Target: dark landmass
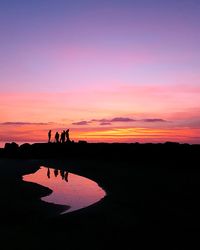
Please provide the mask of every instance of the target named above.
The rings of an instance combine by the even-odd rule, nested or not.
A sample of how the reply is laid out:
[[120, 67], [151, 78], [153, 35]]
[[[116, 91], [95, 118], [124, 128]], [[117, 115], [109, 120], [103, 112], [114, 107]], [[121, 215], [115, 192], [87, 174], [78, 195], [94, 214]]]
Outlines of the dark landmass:
[[200, 149], [200, 145], [181, 144], [172, 142], [167, 142], [163, 144], [154, 144], [148, 143], [144, 144], [136, 143], [86, 143], [82, 142], [78, 143], [68, 143], [64, 144], [58, 143], [36, 143], [31, 145], [27, 143], [20, 146], [13, 142], [14, 143], [6, 143], [4, 149], [0, 149], [0, 157], [15, 158], [24, 158], [28, 159], [33, 158], [39, 159], [50, 158], [80, 159], [91, 159], [100, 160], [104, 159], [109, 160], [118, 160], [145, 161], [153, 160], [154, 161], [163, 161], [168, 160], [168, 158], [180, 161], [182, 160], [184, 161], [189, 159], [192, 157], [197, 157]]
[[[200, 168], [199, 163], [200, 145], [181, 144], [177, 143], [151, 144], [89, 143], [82, 142], [78, 143], [58, 144], [54, 143], [42, 144], [26, 144], [19, 146], [14, 143], [5, 145], [5, 149], [0, 149], [0, 160], [1, 216], [0, 234], [3, 243], [7, 244], [5, 249], [35, 249], [39, 247], [45, 249], [70, 249], [78, 247], [82, 249], [108, 249], [112, 248], [133, 249], [153, 248], [158, 249], [192, 249], [195, 245], [199, 248], [198, 237], [200, 230]], [[51, 190], [33, 183], [22, 182], [22, 176], [37, 170], [42, 165], [63, 169], [93, 179], [107, 192], [107, 196], [98, 203], [84, 209], [67, 214], [58, 215], [65, 207], [43, 202], [39, 198], [48, 194]]]

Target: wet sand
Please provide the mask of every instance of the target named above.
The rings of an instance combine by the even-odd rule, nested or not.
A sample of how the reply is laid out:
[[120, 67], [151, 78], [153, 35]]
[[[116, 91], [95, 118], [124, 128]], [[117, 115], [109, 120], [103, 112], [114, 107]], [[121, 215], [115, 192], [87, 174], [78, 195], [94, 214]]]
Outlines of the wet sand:
[[[124, 249], [139, 249], [152, 247], [156, 249], [188, 249], [196, 241], [188, 239], [192, 233], [193, 237], [200, 232], [200, 200], [199, 196], [200, 186], [200, 172], [198, 160], [199, 148], [194, 150], [188, 146], [172, 157], [169, 150], [164, 154], [165, 158], [157, 156], [157, 148], [151, 147], [151, 157], [147, 157], [143, 150], [139, 156], [133, 154], [126, 158], [121, 150], [121, 157], [113, 157], [103, 157], [107, 154], [101, 151], [100, 157], [62, 157], [53, 157], [47, 160], [43, 159], [34, 160], [22, 159], [0, 159], [1, 173], [1, 189], [2, 193], [1, 206], [1, 229], [2, 242], [7, 245], [7, 249], [13, 249], [13, 243], [16, 249], [35, 249], [39, 246], [45, 249], [57, 248], [72, 249], [78, 246], [82, 249], [107, 249], [120, 247]], [[44, 187], [29, 183], [24, 183], [21, 178], [23, 174], [36, 171], [40, 165], [52, 166], [72, 172], [89, 178], [97, 182], [107, 192], [107, 196], [98, 203], [84, 209], [71, 213], [58, 216], [59, 212], [64, 208], [43, 202], [38, 198], [52, 191]], [[172, 148], [172, 153], [176, 149]]]

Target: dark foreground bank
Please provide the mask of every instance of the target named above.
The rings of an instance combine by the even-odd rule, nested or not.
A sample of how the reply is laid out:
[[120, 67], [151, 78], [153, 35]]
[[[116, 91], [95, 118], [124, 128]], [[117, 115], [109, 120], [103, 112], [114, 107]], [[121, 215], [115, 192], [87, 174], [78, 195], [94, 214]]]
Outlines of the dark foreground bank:
[[[200, 190], [200, 180], [199, 159], [200, 145], [194, 145], [170, 143], [160, 144], [75, 144], [38, 144], [30, 145], [26, 144], [19, 147], [15, 144], [9, 145], [0, 151], [1, 158], [1, 191], [2, 195], [1, 206], [1, 231], [2, 241], [7, 245], [7, 249], [35, 249], [40, 246], [46, 249], [56, 248], [73, 249], [78, 246], [82, 249], [107, 249], [121, 247], [121, 249], [141, 249], [145, 248], [168, 249], [190, 249], [194, 243], [194, 238], [200, 233], [200, 200], [199, 196]], [[97, 204], [76, 212], [58, 216], [63, 207], [42, 202], [38, 199], [52, 191], [43, 187], [23, 182], [21, 176], [26, 173], [36, 171], [40, 165], [52, 166], [85, 176], [94, 180], [105, 189], [108, 195]]]

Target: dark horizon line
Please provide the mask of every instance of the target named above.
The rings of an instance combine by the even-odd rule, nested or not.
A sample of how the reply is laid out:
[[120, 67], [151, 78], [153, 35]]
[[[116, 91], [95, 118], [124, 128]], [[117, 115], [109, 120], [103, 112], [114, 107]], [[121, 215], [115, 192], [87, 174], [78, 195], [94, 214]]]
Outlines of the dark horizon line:
[[[200, 145], [199, 143], [191, 143], [183, 142], [173, 141], [155, 142], [137, 142], [139, 141], [133, 142], [102, 142], [104, 141], [98, 142], [88, 142], [85, 140], [80, 140], [76, 142], [72, 142], [73, 145], [74, 144], [83, 144], [81, 143], [90, 144], [128, 144], [139, 144], [143, 145], [148, 144], [158, 145], [169, 144], [189, 145]], [[28, 144], [31, 146], [37, 144], [45, 144], [50, 145], [48, 144], [63, 145], [72, 144], [70, 143], [64, 143], [48, 142], [35, 142], [31, 143], [25, 142], [24, 143], [20, 145], [16, 142], [12, 141], [14, 142], [6, 142], [4, 146], [4, 147], [0, 147], [0, 149], [4, 149], [5, 147], [6, 144], [15, 144], [20, 147], [23, 145]]]

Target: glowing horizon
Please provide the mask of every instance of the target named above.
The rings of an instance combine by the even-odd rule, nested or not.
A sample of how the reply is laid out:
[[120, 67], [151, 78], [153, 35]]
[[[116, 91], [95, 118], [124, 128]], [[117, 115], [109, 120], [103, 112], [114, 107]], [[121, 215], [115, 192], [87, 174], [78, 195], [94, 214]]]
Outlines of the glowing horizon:
[[13, 141], [20, 142], [46, 142], [48, 130], [52, 129], [54, 133], [69, 128], [71, 132], [70, 137], [76, 141], [80, 140], [108, 142], [158, 142], [173, 141], [193, 143], [200, 143], [200, 35], [199, 30], [200, 14], [200, 2], [195, 0], [173, 1], [141, 0], [132, 1], [126, 0], [122, 2], [117, 0], [105, 1], [66, 1], [62, 0], [26, 1], [0, 1], [0, 34], [1, 38], [0, 51], [0, 143]]

